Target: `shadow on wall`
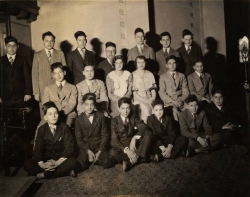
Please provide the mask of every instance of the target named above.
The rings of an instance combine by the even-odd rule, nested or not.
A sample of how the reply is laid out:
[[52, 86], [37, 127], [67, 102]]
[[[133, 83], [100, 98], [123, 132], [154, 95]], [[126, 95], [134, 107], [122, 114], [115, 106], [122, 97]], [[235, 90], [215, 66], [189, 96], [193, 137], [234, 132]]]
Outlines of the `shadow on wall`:
[[25, 44], [21, 43], [18, 43], [19, 47], [18, 51], [17, 49], [17, 54], [21, 56], [26, 58], [28, 62], [30, 68], [32, 67], [32, 63], [34, 54], [35, 51], [29, 46]]
[[73, 45], [67, 40], [65, 40], [60, 43], [60, 48], [63, 52], [66, 59], [66, 55], [70, 52], [72, 51]]
[[93, 51], [95, 52], [95, 56], [96, 64], [97, 65], [106, 58], [101, 57], [102, 51], [102, 45], [103, 43], [97, 38], [93, 38], [90, 42], [90, 43], [92, 46]]

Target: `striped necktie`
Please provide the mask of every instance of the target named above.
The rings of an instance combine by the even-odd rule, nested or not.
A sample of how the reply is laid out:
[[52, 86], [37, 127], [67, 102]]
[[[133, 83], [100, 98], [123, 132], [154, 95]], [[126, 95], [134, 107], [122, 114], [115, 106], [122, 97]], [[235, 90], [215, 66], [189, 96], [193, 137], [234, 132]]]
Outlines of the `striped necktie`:
[[82, 48], [80, 53], [83, 60], [85, 56], [85, 54], [84, 49], [83, 50]]
[[9, 58], [10, 65], [11, 64], [12, 65], [14, 61], [11, 55]]
[[48, 57], [50, 61], [52, 56], [52, 55], [50, 50], [48, 50]]
[[191, 50], [191, 48], [192, 47], [188, 46], [187, 53], [189, 54]]

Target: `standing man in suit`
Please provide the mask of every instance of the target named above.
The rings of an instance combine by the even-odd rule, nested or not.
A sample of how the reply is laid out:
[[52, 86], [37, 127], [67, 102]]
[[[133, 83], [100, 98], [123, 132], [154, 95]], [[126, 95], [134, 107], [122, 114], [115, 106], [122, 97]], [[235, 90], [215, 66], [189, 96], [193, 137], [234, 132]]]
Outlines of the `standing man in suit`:
[[18, 42], [16, 38], [11, 36], [7, 36], [4, 40], [7, 54], [1, 57], [0, 78], [0, 101], [3, 107], [23, 107], [27, 101], [31, 100], [32, 90], [31, 73], [30, 68], [25, 58], [22, 57], [16, 54], [18, 47]]
[[81, 171], [88, 168], [92, 163], [101, 165], [104, 169], [112, 167], [112, 164], [109, 158], [108, 145], [109, 145], [110, 133], [108, 130], [104, 115], [101, 113], [94, 111], [96, 102], [95, 94], [91, 93], [88, 93], [83, 96], [82, 101], [84, 104], [84, 109], [85, 113], [82, 114], [76, 118], [75, 128], [75, 132], [77, 143], [79, 147], [79, 155], [77, 159], [80, 165], [78, 170]]
[[169, 32], [164, 32], [160, 34], [160, 39], [161, 37], [160, 43], [162, 44], [163, 48], [157, 52], [156, 53], [156, 61], [158, 62], [159, 66], [158, 76], [159, 75], [160, 75], [167, 71], [166, 64], [166, 58], [172, 55], [174, 55], [176, 57], [180, 58], [179, 52], [178, 52], [170, 47], [171, 43], [171, 36]]
[[85, 65], [95, 65], [96, 67], [95, 55], [93, 52], [86, 49], [87, 39], [87, 38], [86, 34], [82, 31], [77, 31], [74, 35], [75, 38], [77, 43], [77, 48], [73, 51], [67, 54], [66, 58], [67, 62], [67, 66], [68, 66], [73, 76], [73, 83], [76, 84], [80, 82], [85, 79], [84, 75], [82, 75], [83, 69]]
[[128, 57], [127, 61], [129, 65], [128, 65], [130, 68], [130, 65], [134, 65], [135, 60], [137, 56], [142, 55], [149, 59], [155, 60], [155, 54], [154, 49], [144, 44], [144, 33], [143, 29], [139, 28], [136, 28], [134, 32], [136, 42], [136, 46], [131, 49], [129, 49], [127, 57]]
[[180, 53], [182, 60], [183, 60], [181, 70], [182, 68], [183, 72], [186, 76], [193, 72], [192, 65], [193, 60], [196, 59], [203, 59], [203, 56], [201, 48], [194, 43], [193, 42], [193, 36], [192, 32], [187, 29], [184, 29], [182, 33], [182, 39], [183, 45], [179, 48], [176, 50]]
[[33, 93], [36, 101], [38, 101], [40, 106], [40, 113], [42, 118], [42, 106], [41, 99], [43, 95], [45, 87], [55, 82], [55, 81], [50, 71], [50, 65], [56, 62], [61, 62], [64, 67], [66, 64], [65, 58], [63, 52], [58, 50], [54, 49], [55, 39], [56, 37], [49, 31], [44, 33], [43, 33], [42, 37], [44, 46], [44, 49], [40, 51], [35, 53], [34, 56], [32, 70], [32, 77]]
[[110, 72], [115, 70], [115, 68], [113, 64], [113, 60], [115, 56], [116, 52], [116, 44], [111, 42], [108, 42], [105, 44], [106, 48], [106, 54], [107, 58], [98, 64], [98, 65], [96, 73], [97, 74], [97, 78], [101, 80], [105, 83], [106, 82], [106, 78], [107, 76]]

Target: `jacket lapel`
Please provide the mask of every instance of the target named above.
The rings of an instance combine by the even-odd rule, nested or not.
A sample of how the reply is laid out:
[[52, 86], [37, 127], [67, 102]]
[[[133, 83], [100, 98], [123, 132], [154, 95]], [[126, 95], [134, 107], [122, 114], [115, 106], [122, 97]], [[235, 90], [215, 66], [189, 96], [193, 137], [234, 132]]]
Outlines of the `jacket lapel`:
[[10, 65], [11, 71], [14, 71], [16, 69], [20, 62], [20, 59], [18, 55], [17, 54], [12, 65]]
[[176, 72], [175, 79], [176, 88], [180, 87], [179, 86], [180, 80], [180, 76], [178, 72]]
[[125, 129], [122, 118], [120, 116], [116, 117], [118, 118], [118, 127], [119, 131], [123, 132], [127, 134], [128, 134], [128, 131]]
[[97, 80], [93, 80], [92, 82], [92, 86], [90, 90], [92, 92], [90, 93], [95, 93], [98, 87], [98, 85]]
[[[163, 132], [161, 127], [161, 123], [154, 114], [153, 118], [154, 116], [154, 123], [156, 130], [158, 134]], [[163, 121], [163, 123], [165, 126], [164, 122], [164, 118]]]
[[[45, 50], [44, 48], [41, 52], [42, 59], [43, 59], [48, 62], [48, 63], [50, 66], [50, 62]], [[52, 56], [53, 56], [55, 50], [54, 49]], [[52, 59], [52, 58], [51, 57], [51, 59]]]
[[51, 90], [52, 94], [56, 97], [57, 100], [60, 100], [58, 96], [58, 87], [56, 83], [53, 83], [51, 86]]
[[52, 57], [51, 58], [50, 62], [51, 64], [55, 62], [57, 62], [58, 58], [58, 54], [57, 50], [53, 49]]
[[55, 144], [60, 137], [61, 137], [62, 133], [62, 131], [61, 124], [58, 124], [56, 128], [56, 130], [53, 143]]
[[[76, 48], [73, 54], [74, 54], [74, 60], [78, 61], [78, 65], [83, 65], [83, 63], [84, 65], [84, 59], [83, 61], [82, 57], [77, 48]], [[82, 70], [83, 68], [83, 66], [82, 66]], [[85, 54], [86, 56], [86, 53]]]
[[66, 81], [62, 89], [60, 94], [61, 98], [60, 99], [61, 101], [64, 100], [65, 97], [69, 91], [68, 85], [69, 87], [69, 85]]
[[[199, 87], [196, 87], [198, 90], [204, 88], [202, 83], [201, 80], [196, 72], [193, 73], [193, 74], [195, 81], [195, 85]], [[203, 74], [203, 76], [204, 76], [204, 75]]]
[[92, 134], [99, 123], [99, 118], [96, 112], [95, 112], [93, 116], [92, 127], [90, 132], [89, 133], [88, 137]]

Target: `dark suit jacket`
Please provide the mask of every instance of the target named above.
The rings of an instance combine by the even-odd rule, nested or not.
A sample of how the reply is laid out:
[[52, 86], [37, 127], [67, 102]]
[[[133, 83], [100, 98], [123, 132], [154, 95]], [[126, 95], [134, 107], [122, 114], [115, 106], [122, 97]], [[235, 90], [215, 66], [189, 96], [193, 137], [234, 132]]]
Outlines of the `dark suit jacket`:
[[111, 120], [111, 146], [114, 148], [119, 148], [123, 150], [124, 150], [124, 148], [130, 145], [130, 142], [134, 135], [135, 136], [136, 135], [143, 136], [149, 129], [145, 123], [141, 120], [137, 119], [134, 115], [129, 118], [129, 127], [128, 132], [125, 128], [123, 124], [123, 121], [120, 115], [118, 116], [117, 116]]
[[106, 78], [109, 73], [114, 70], [115, 70], [114, 66], [113, 66], [109, 63], [107, 59], [104, 60], [98, 64], [98, 66], [96, 72], [96, 78], [101, 80], [105, 83], [106, 82]]
[[180, 54], [183, 61], [182, 62], [180, 66], [182, 71], [186, 76], [190, 74], [190, 73], [194, 71], [193, 67], [192, 66], [192, 62], [197, 58], [202, 60], [203, 58], [202, 51], [200, 47], [195, 44], [192, 44], [191, 46], [191, 50], [188, 54], [184, 45], [184, 44], [179, 48], [177, 50]]
[[85, 152], [89, 149], [93, 151], [100, 150], [103, 152], [107, 150], [108, 142], [109, 144], [110, 134], [108, 130], [105, 118], [103, 114], [98, 112], [94, 112], [94, 115], [92, 125], [90, 122], [88, 118], [85, 113], [83, 113], [76, 118], [75, 125], [75, 133], [77, 141], [77, 143], [80, 149], [81, 150]]
[[18, 55], [17, 54], [12, 65], [10, 63], [7, 57], [7, 55], [5, 55], [1, 57], [0, 74], [0, 97], [4, 99], [7, 99], [14, 95], [19, 96], [17, 97], [23, 98], [25, 94], [26, 95], [32, 95], [32, 89], [31, 72], [30, 68], [25, 58], [22, 57]]
[[46, 161], [50, 159], [58, 160], [60, 157], [69, 158], [73, 156], [74, 144], [69, 126], [63, 122], [59, 122], [56, 129], [55, 135], [54, 138], [49, 127], [48, 123], [46, 123], [40, 127], [39, 127], [37, 135], [35, 144], [36, 144], [33, 155], [34, 158], [37, 162], [42, 161]]
[[211, 103], [207, 105], [205, 111], [206, 109], [207, 116], [212, 126], [214, 132], [219, 133], [224, 125], [225, 125], [229, 122], [231, 122], [233, 124], [238, 121], [233, 120], [233, 118], [232, 111], [229, 106], [222, 106], [224, 107], [224, 111], [223, 112], [218, 109], [214, 103]]
[[75, 50], [67, 54], [66, 59], [67, 65], [72, 73], [71, 73], [73, 76], [73, 81], [75, 85], [85, 79], [84, 75], [83, 74], [83, 70], [84, 66], [88, 64], [92, 65], [96, 65], [95, 56], [95, 55], [93, 52], [86, 49], [85, 50], [85, 55], [83, 60], [82, 57], [79, 52], [77, 48]]
[[179, 121], [181, 132], [182, 135], [187, 137], [190, 138], [195, 138], [195, 139], [200, 135], [198, 134], [206, 132], [204, 133], [207, 135], [212, 135], [212, 129], [208, 121], [205, 111], [201, 111], [197, 113], [196, 121], [196, 125], [197, 129], [195, 127], [193, 116], [188, 109], [186, 109], [180, 113], [179, 120]]
[[173, 125], [172, 118], [168, 116], [163, 116], [162, 119], [162, 123], [160, 122], [154, 114], [153, 114], [147, 118], [147, 124], [153, 133], [153, 140], [154, 142], [158, 147], [163, 145], [166, 146], [169, 144], [172, 144], [173, 146], [176, 136], [175, 131]]

